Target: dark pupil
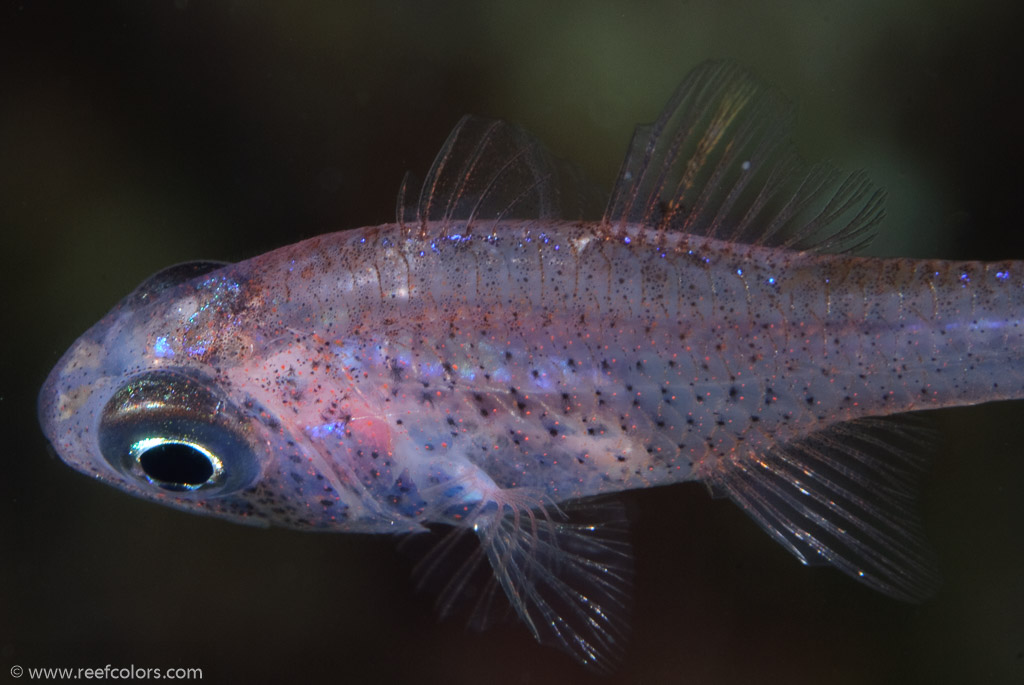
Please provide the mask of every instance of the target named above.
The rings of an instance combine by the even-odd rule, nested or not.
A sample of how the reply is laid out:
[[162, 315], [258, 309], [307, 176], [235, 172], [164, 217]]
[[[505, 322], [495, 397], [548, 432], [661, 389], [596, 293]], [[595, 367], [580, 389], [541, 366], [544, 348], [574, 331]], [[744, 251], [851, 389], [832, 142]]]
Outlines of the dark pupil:
[[180, 443], [166, 443], [150, 448], [139, 457], [139, 463], [146, 475], [166, 487], [180, 486], [184, 488], [202, 485], [213, 475], [214, 469], [209, 459], [199, 451], [188, 445]]

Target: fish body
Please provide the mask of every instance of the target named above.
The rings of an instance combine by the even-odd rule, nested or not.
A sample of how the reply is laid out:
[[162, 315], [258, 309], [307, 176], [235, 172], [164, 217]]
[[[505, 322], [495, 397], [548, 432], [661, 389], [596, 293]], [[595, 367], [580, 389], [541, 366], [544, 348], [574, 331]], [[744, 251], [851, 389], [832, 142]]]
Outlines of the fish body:
[[[886, 416], [1023, 396], [1024, 264], [861, 258], [839, 252], [862, 241], [881, 217], [881, 197], [862, 176], [802, 165], [783, 142], [787, 111], [757, 79], [728, 64], [710, 63], [693, 71], [654, 126], [639, 130], [602, 219], [573, 218], [573, 191], [556, 183], [557, 164], [517, 128], [468, 118], [451, 135], [418, 195], [404, 193], [397, 223], [319, 236], [233, 265], [208, 262], [173, 267], [146, 281], [73, 345], [51, 374], [40, 396], [40, 418], [49, 439], [67, 463], [121, 489], [168, 505], [247, 523], [363, 533], [417, 533], [436, 523], [476, 532], [499, 587], [534, 635], [597, 667], [608, 667], [621, 649], [631, 571], [630, 552], [614, 504], [584, 505], [584, 524], [573, 518], [576, 503], [601, 494], [697, 480], [730, 497], [802, 561], [825, 560], [880, 591], [908, 600], [928, 596], [936, 581], [911, 508], [921, 444], [913, 428]], [[448, 608], [467, 581], [468, 571], [448, 577], [441, 605]]]

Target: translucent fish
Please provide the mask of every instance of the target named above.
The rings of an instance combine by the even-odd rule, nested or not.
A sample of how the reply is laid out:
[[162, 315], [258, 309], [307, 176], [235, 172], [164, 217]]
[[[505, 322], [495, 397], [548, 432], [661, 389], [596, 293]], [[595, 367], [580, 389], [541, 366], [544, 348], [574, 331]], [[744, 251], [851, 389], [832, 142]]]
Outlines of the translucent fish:
[[[916, 602], [932, 593], [939, 582], [913, 506], [928, 439], [909, 412], [1024, 396], [1024, 264], [855, 258], [881, 223], [884, 196], [862, 175], [802, 162], [788, 141], [791, 112], [784, 99], [748, 72], [727, 62], [699, 65], [682, 83], [655, 124], [638, 128], [604, 212], [575, 173], [517, 126], [469, 117], [457, 125], [420, 186], [407, 177], [400, 193], [396, 223], [319, 236], [236, 264], [205, 262], [171, 267], [147, 280], [71, 346], [47, 379], [38, 403], [42, 427], [64, 462], [123, 491], [174, 507], [244, 523], [326, 531], [417, 535], [441, 525], [456, 531], [422, 560], [420, 577], [439, 587], [439, 608], [447, 614], [468, 591], [474, 570], [489, 565], [491, 581], [478, 593], [473, 621], [483, 625], [504, 601], [534, 636], [596, 669], [614, 669], [627, 640], [633, 564], [625, 515], [608, 497], [620, 491], [698, 481], [731, 500], [803, 563], [825, 563], [892, 597]], [[453, 564], [466, 534], [479, 545]]]

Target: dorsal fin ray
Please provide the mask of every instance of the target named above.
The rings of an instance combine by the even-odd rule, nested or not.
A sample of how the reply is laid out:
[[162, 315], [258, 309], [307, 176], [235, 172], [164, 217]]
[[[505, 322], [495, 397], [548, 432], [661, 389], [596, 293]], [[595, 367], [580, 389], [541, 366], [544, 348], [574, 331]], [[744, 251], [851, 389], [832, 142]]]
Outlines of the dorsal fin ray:
[[[497, 223], [503, 219], [585, 219], [600, 216], [600, 204], [579, 173], [567, 163], [552, 156], [540, 143], [521, 128], [503, 121], [465, 116], [456, 125], [437, 155], [424, 182], [418, 188], [408, 173], [399, 194], [396, 219], [405, 230], [422, 237], [438, 237], [457, 232], [461, 235], [490, 235]], [[428, 226], [435, 222], [440, 225], [431, 229], [441, 236], [427, 235]]]
[[836, 251], [856, 249], [866, 244], [883, 214], [884, 195], [860, 172], [844, 175], [827, 164], [806, 165], [797, 155], [789, 139], [793, 115], [791, 106], [774, 90], [743, 69], [728, 62], [711, 61], [698, 66], [682, 82], [655, 123], [637, 127], [605, 212], [603, 223], [612, 236], [621, 236], [629, 224], [757, 245]]

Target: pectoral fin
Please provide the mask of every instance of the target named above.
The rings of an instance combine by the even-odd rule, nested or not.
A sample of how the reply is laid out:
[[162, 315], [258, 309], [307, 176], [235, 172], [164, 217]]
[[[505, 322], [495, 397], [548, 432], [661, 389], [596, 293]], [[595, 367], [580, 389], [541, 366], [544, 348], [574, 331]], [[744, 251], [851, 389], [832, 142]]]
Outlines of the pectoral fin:
[[[471, 515], [469, 528], [479, 537], [480, 548], [453, 573], [449, 574], [438, 602], [441, 615], [447, 614], [467, 592], [480, 561], [486, 556], [493, 574], [487, 587], [478, 595], [471, 620], [473, 627], [484, 628], [504, 606], [496, 589], [500, 587], [514, 612], [539, 642], [565, 650], [586, 666], [606, 672], [620, 661], [628, 628], [633, 567], [622, 504], [604, 499], [575, 503], [567, 514], [530, 492], [503, 489]], [[426, 583], [437, 580], [440, 571], [447, 566], [441, 561], [455, 545], [458, 536], [449, 536], [418, 570]]]

